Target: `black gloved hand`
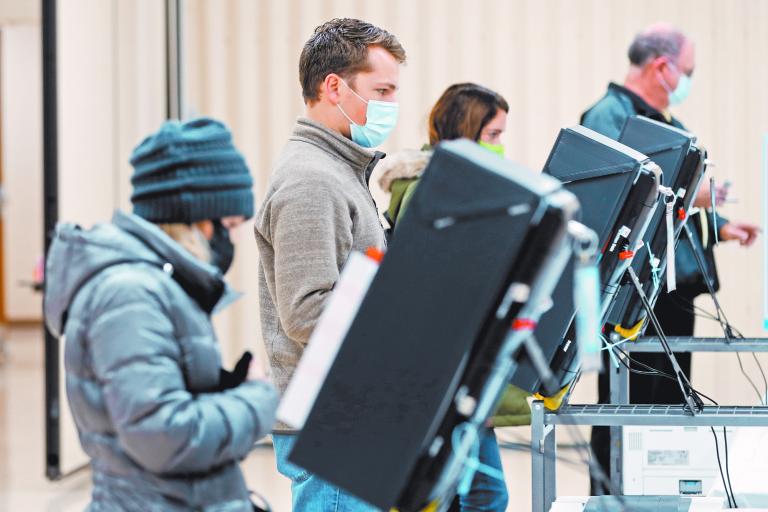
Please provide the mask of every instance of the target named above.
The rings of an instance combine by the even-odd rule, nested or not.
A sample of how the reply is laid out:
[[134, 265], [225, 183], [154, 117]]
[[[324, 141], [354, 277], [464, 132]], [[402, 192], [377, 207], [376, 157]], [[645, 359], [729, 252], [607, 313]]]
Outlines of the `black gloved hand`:
[[234, 388], [243, 383], [246, 379], [248, 374], [251, 361], [253, 357], [249, 351], [245, 351], [231, 372], [224, 369], [220, 369], [220, 377], [218, 390], [221, 391]]

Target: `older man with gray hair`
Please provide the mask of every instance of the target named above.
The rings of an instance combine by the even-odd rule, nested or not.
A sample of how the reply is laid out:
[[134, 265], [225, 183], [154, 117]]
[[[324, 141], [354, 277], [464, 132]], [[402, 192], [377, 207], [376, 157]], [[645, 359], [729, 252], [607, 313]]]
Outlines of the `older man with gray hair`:
[[[627, 119], [635, 115], [640, 115], [683, 129], [683, 124], [670, 114], [668, 108], [685, 100], [691, 89], [691, 80], [695, 65], [694, 43], [680, 31], [667, 23], [656, 23], [647, 28], [635, 37], [628, 50], [630, 66], [623, 85], [610, 83], [605, 95], [582, 115], [580, 124], [614, 139], [618, 138]], [[696, 262], [691, 242], [684, 238], [679, 244], [676, 255], [677, 279], [677, 291], [668, 294], [664, 289], [654, 307], [664, 333], [673, 336], [692, 336], [694, 332], [694, 316], [693, 302], [696, 296], [708, 292], [705, 279]], [[707, 272], [719, 287], [713, 251], [716, 229], [720, 240], [737, 240], [744, 246], [752, 245], [759, 231], [758, 227], [749, 223], [735, 222], [719, 217], [716, 226], [709, 223], [704, 209], [711, 207], [711, 197], [708, 186], [703, 186], [694, 204], [702, 208], [701, 215], [692, 217], [695, 244], [704, 252]], [[675, 383], [657, 377], [632, 373], [630, 377], [630, 402], [646, 404], [681, 404], [683, 399]], [[594, 427], [592, 434], [592, 449], [605, 471], [609, 473], [609, 431], [607, 427]], [[665, 354], [635, 354], [633, 358], [656, 369], [673, 373]], [[599, 381], [599, 402], [604, 403], [609, 399], [608, 374], [601, 374]], [[686, 374], [690, 375], [691, 353], [676, 353], [677, 360]], [[726, 189], [717, 190], [717, 203], [725, 201]], [[592, 494], [602, 494], [601, 486], [593, 479]], [[648, 335], [656, 334], [651, 325]]]
[[609, 84], [607, 93], [601, 100], [582, 115], [581, 123], [617, 140], [627, 118], [639, 114], [682, 128], [682, 124], [669, 113], [668, 107], [684, 101], [690, 90], [695, 61], [694, 45], [683, 33], [668, 24], [658, 23], [651, 26], [636, 36], [628, 51], [630, 66], [623, 86], [613, 83]]

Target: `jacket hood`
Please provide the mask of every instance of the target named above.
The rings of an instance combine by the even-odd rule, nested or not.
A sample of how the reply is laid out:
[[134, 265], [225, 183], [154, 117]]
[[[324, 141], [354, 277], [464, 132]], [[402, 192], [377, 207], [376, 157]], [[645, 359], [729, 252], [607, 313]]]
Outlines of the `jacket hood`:
[[[114, 215], [111, 223], [99, 224], [88, 230], [82, 229], [79, 225], [68, 223], [58, 224], [46, 263], [44, 308], [47, 326], [55, 336], [60, 336], [64, 330], [65, 314], [80, 289], [92, 278], [102, 271], [112, 266], [127, 263], [145, 263], [162, 268], [169, 262], [175, 280], [205, 309], [210, 312], [224, 293], [225, 287], [220, 271], [211, 265], [197, 260], [157, 226], [137, 216], [117, 211]], [[207, 297], [202, 304], [199, 295]], [[205, 303], [210, 303], [208, 309]]]
[[386, 192], [391, 192], [393, 182], [400, 179], [411, 179], [420, 177], [424, 170], [432, 155], [432, 150], [425, 150], [405, 149], [389, 155], [379, 163], [377, 171], [379, 174], [378, 182], [381, 188]]

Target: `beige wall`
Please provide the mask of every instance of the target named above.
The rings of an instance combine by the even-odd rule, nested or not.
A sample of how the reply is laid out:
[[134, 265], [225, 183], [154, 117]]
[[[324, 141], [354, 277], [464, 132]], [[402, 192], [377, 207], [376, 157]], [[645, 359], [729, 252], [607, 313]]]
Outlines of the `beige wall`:
[[33, 24], [39, 22], [41, 1], [37, 0], [0, 0], [0, 24], [4, 25], [13, 24]]
[[[130, 176], [129, 153], [142, 137], [159, 126], [165, 116], [164, 4], [153, 0], [64, 0], [58, 4], [59, 155], [60, 219], [88, 225], [109, 218], [114, 207], [129, 208]], [[7, 200], [4, 216], [6, 233], [4, 251], [6, 312], [11, 321], [40, 319], [40, 297], [17, 285], [20, 280], [31, 280], [35, 259], [42, 251], [42, 92], [39, 1], [0, 4], [0, 30], [2, 34], [2, 102], [4, 184]]]
[[2, 160], [3, 176], [2, 185], [5, 198], [2, 213], [4, 244], [3, 259], [4, 291], [6, 315], [13, 320], [29, 320], [41, 317], [41, 296], [28, 285], [33, 279], [33, 272], [38, 259], [43, 254], [42, 199], [42, 92], [41, 87], [30, 88], [30, 84], [41, 84], [41, 71], [40, 28], [36, 23], [7, 25], [0, 30], [0, 109], [2, 128]]
[[130, 152], [144, 136], [157, 128], [165, 117], [165, 84], [164, 3], [151, 0], [65, 0], [58, 3], [59, 29], [59, 164], [60, 218], [87, 225], [109, 218], [115, 207], [129, 208], [131, 170], [128, 160]]
[[[384, 150], [419, 146], [426, 140], [425, 120], [430, 107], [445, 87], [455, 82], [473, 80], [500, 91], [510, 103], [509, 129], [505, 139], [508, 156], [536, 170], [541, 167], [560, 127], [577, 123], [581, 111], [599, 98], [609, 80], [621, 81], [626, 70], [626, 48], [637, 29], [662, 18], [681, 26], [697, 42], [697, 66], [690, 99], [675, 112], [710, 150], [718, 180], [732, 179], [739, 202], [724, 209], [726, 215], [760, 221], [764, 199], [760, 188], [761, 145], [768, 123], [768, 2], [757, 0], [600, 1], [470, 0], [395, 0], [388, 2], [341, 0], [186, 0], [185, 43], [186, 114], [214, 115], [229, 124], [255, 175], [257, 195], [262, 198], [275, 157], [303, 108], [296, 74], [300, 48], [315, 26], [334, 16], [360, 16], [398, 34], [410, 57], [401, 72], [401, 122]], [[164, 118], [163, 79], [162, 3], [149, 0], [68, 0], [60, 2], [62, 218], [88, 223], [107, 218], [113, 206], [128, 207], [130, 169], [126, 162], [131, 148]], [[748, 335], [762, 335], [762, 245], [749, 250], [725, 246], [719, 249], [723, 304], [732, 322]], [[257, 256], [249, 225], [239, 232], [240, 244], [231, 280], [248, 295], [230, 312], [217, 320], [230, 358], [247, 346], [259, 346], [259, 331], [256, 285]], [[731, 356], [697, 356], [695, 374], [708, 377], [703, 389], [729, 401], [752, 400]], [[699, 333], [717, 334], [716, 325], [701, 320]]]
[[[316, 25], [335, 16], [361, 17], [387, 28], [399, 37], [410, 57], [401, 74], [401, 121], [384, 150], [419, 146], [426, 141], [426, 117], [430, 107], [445, 87], [457, 81], [476, 81], [501, 92], [510, 103], [509, 129], [504, 141], [510, 157], [534, 169], [540, 169], [560, 127], [577, 123], [581, 112], [601, 96], [609, 80], [621, 81], [626, 71], [626, 50], [635, 32], [648, 23], [664, 18], [682, 27], [697, 43], [697, 67], [690, 99], [675, 112], [709, 149], [717, 180], [732, 179], [739, 202], [722, 210], [725, 215], [761, 222], [763, 195], [760, 189], [761, 146], [763, 134], [768, 133], [768, 39], [768, 2], [758, 0], [658, 1], [487, 1], [443, 0], [376, 2], [295, 0], [282, 2], [187, 0], [187, 62], [188, 109], [223, 118], [230, 124], [257, 178], [257, 194], [263, 195], [273, 160], [303, 107], [297, 77], [297, 64], [301, 46]], [[747, 335], [762, 336], [762, 246], [750, 250], [725, 245], [717, 251], [724, 290], [719, 294], [732, 322]], [[738, 373], [735, 356], [696, 355], [695, 374], [707, 377], [705, 389], [730, 402], [751, 402], [754, 396]], [[256, 254], [247, 232], [234, 276], [240, 287], [250, 292], [231, 321], [232, 334], [249, 341], [257, 338]], [[698, 333], [717, 336], [717, 325], [700, 319]], [[582, 384], [581, 393], [592, 387]], [[387, 198], [376, 195], [384, 205]]]

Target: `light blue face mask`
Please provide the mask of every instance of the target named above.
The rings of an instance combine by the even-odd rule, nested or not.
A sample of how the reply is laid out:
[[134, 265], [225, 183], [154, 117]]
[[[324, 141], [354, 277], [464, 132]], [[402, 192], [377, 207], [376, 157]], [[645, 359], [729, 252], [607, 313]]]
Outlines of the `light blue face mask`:
[[358, 95], [343, 79], [342, 81], [357, 98], [367, 104], [365, 125], [360, 125], [354, 122], [344, 111], [338, 103], [337, 106], [350, 123], [350, 128], [352, 140], [361, 146], [368, 148], [372, 148], [380, 145], [385, 141], [397, 123], [398, 118], [399, 106], [397, 102], [385, 102], [373, 100], [367, 100]]
[[677, 105], [683, 102], [689, 95], [691, 87], [691, 78], [684, 73], [680, 72], [678, 68], [674, 64], [670, 63], [671, 66], [678, 70], [679, 78], [677, 87], [672, 91], [664, 79], [660, 76], [662, 85], [668, 93], [669, 101], [670, 105]]

